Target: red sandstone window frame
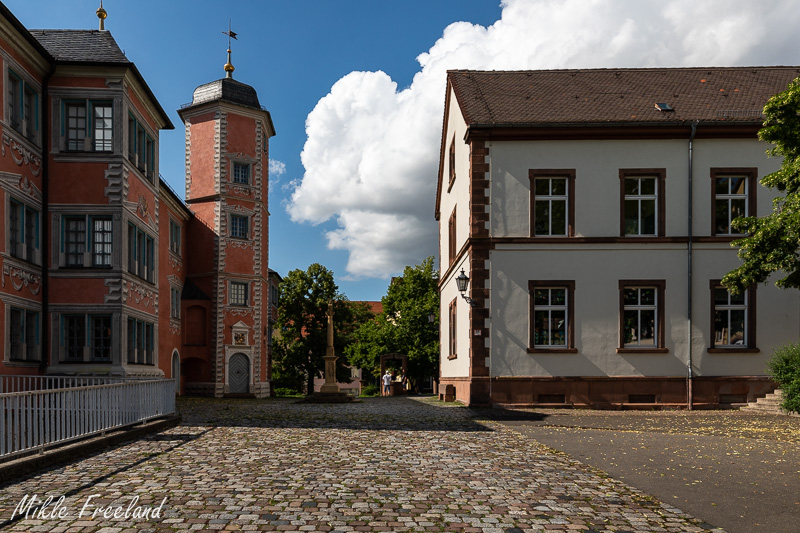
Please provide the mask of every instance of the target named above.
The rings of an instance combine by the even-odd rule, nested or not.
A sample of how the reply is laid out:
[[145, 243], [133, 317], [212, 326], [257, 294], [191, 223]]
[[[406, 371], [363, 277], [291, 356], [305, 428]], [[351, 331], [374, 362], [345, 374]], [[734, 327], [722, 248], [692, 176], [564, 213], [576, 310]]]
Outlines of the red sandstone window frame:
[[[617, 353], [668, 353], [665, 343], [665, 298], [666, 280], [639, 280], [627, 279], [619, 281], [619, 328]], [[653, 346], [638, 344], [625, 344], [625, 313], [626, 309], [625, 294], [625, 289], [647, 289], [649, 288], [655, 289], [656, 301], [654, 307], [656, 315], [654, 322], [655, 327], [654, 342]], [[629, 311], [634, 310], [631, 306], [627, 306]], [[641, 310], [641, 306], [636, 306], [637, 310]]]
[[721, 284], [721, 280], [713, 279], [709, 281], [710, 297], [710, 329], [709, 333], [710, 345], [706, 352], [713, 353], [760, 353], [756, 343], [756, 321], [757, 285], [753, 284], [744, 292], [744, 307], [745, 325], [743, 330], [744, 338], [741, 345], [729, 344], [717, 344], [716, 313], [718, 309], [729, 309], [734, 306], [717, 306], [716, 289], [725, 289]]
[[[666, 169], [662, 168], [647, 168], [641, 169], [636, 168], [632, 169], [619, 169], [620, 191], [620, 236], [626, 238], [643, 238], [664, 237], [666, 224], [666, 204], [665, 191]], [[651, 178], [655, 179], [655, 224], [656, 228], [654, 234], [646, 233], [641, 233], [641, 227], [639, 233], [626, 233], [626, 192], [625, 185], [627, 179], [641, 179], [644, 178]], [[638, 211], [641, 217], [641, 203]]]
[[[757, 216], [757, 204], [756, 199], [758, 184], [758, 169], [754, 167], [741, 167], [719, 168], [715, 167], [710, 169], [711, 187], [711, 205], [710, 209], [711, 217], [710, 223], [711, 229], [711, 236], [730, 238], [738, 238], [744, 234], [738, 233], [733, 233], [733, 228], [728, 224], [728, 233], [719, 230], [717, 223], [717, 183], [719, 179], [742, 178], [746, 179], [744, 204], [746, 212], [743, 216]], [[731, 199], [733, 195], [724, 195]]]
[[[574, 296], [576, 284], [574, 280], [528, 280], [529, 300], [529, 335], [527, 353], [577, 353], [578, 351], [575, 346], [574, 319]], [[535, 290], [540, 289], [561, 289], [565, 289], [565, 316], [566, 320], [565, 331], [565, 343], [563, 347], [556, 345], [536, 345], [535, 319], [537, 308], [541, 311], [541, 307], [537, 306], [535, 300]]]
[[[575, 237], [575, 187], [576, 169], [529, 169], [530, 193], [529, 222], [529, 233], [531, 237], [546, 238]], [[549, 232], [545, 234], [537, 234], [535, 230], [536, 226], [536, 179], [552, 179], [566, 179], [566, 197], [565, 201], [566, 213], [566, 223], [565, 234], [552, 234], [552, 220], [549, 226]], [[553, 196], [548, 194], [545, 198], [550, 198]]]

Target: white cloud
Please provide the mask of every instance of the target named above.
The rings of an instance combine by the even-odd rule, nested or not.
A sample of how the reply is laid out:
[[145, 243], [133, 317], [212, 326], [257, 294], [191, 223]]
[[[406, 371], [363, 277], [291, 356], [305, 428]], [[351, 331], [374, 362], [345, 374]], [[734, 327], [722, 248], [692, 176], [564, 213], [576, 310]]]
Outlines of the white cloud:
[[275, 159], [269, 159], [269, 165], [268, 169], [270, 176], [279, 177], [286, 172], [286, 167], [285, 163]]
[[524, 69], [668, 66], [720, 66], [794, 64], [800, 47], [800, 12], [792, 0], [675, 0], [653, 1], [631, 0], [505, 0], [500, 21], [487, 28], [465, 22], [451, 23], [428, 51], [417, 56], [421, 67], [408, 88], [398, 91], [397, 84], [384, 72], [353, 72], [339, 79], [306, 119], [307, 141], [301, 156], [306, 174], [295, 185], [287, 210], [294, 221], [317, 224], [335, 218], [340, 228], [327, 233], [329, 248], [349, 250], [348, 272], [351, 277], [388, 277], [436, 252], [438, 237], [433, 215], [446, 74], [446, 69]]

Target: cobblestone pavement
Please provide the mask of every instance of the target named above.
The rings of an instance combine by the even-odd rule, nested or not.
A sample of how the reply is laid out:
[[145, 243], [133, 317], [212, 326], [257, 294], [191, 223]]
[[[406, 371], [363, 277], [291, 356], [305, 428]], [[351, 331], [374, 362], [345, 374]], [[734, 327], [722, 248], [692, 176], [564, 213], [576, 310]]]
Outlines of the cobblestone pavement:
[[[11, 531], [96, 531], [109, 532], [195, 530], [290, 531], [422, 531], [515, 533], [532, 531], [635, 532], [702, 532], [713, 527], [560, 453], [549, 449], [498, 422], [483, 420], [468, 408], [440, 403], [434, 399], [376, 398], [354, 404], [336, 405], [300, 404], [284, 400], [180, 400], [183, 425], [161, 433], [10, 484], [0, 485], [0, 525]], [[32, 495], [65, 499], [17, 521], [11, 518]]]

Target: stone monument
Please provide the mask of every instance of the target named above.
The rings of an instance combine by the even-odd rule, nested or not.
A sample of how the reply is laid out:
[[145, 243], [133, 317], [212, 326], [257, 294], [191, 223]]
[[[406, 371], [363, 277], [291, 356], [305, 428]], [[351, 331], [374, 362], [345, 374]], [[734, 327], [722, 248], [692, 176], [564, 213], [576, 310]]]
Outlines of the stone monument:
[[323, 358], [325, 363], [324, 374], [325, 383], [321, 387], [320, 392], [307, 396], [304, 401], [314, 403], [345, 403], [354, 401], [354, 398], [348, 394], [340, 391], [336, 379], [336, 362], [338, 358], [335, 354], [334, 345], [333, 308], [333, 303], [329, 301], [327, 313], [327, 343], [326, 354]]

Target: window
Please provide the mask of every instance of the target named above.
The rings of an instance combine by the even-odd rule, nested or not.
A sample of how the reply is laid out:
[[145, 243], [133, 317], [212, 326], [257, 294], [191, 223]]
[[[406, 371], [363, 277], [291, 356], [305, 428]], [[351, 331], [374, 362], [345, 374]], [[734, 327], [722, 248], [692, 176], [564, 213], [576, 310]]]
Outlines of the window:
[[112, 351], [112, 317], [108, 315], [63, 315], [61, 323], [61, 344], [63, 351], [62, 362], [106, 362], [111, 361]]
[[38, 143], [39, 137], [39, 94], [32, 85], [26, 82], [9, 68], [8, 73], [8, 116], [11, 127], [33, 142]]
[[155, 160], [154, 143], [153, 139], [145, 130], [141, 123], [132, 116], [129, 116], [128, 125], [128, 158], [148, 179], [152, 184], [154, 180], [155, 170]]
[[664, 184], [666, 173], [665, 169], [624, 169], [619, 172], [622, 198], [621, 205], [622, 209], [621, 218], [621, 236], [664, 236], [665, 215], [664, 198]]
[[113, 240], [112, 218], [107, 216], [82, 216], [64, 216], [62, 224], [62, 240], [63, 266], [70, 268], [81, 268], [87, 266], [98, 268], [110, 268], [112, 264]]
[[145, 364], [150, 365], [154, 364], [154, 327], [152, 323], [132, 318], [128, 318], [127, 335], [127, 362], [134, 364]]
[[245, 163], [233, 162], [233, 182], [246, 185], [250, 183], [250, 165]]
[[575, 170], [560, 170], [530, 169], [529, 173], [531, 192], [531, 218], [530, 223], [532, 236], [574, 236], [574, 186]]
[[457, 297], [449, 303], [449, 341], [448, 345], [449, 347], [448, 358], [453, 359], [457, 357]]
[[529, 281], [529, 287], [531, 311], [531, 331], [528, 352], [562, 351], [575, 352], [573, 324], [574, 314], [574, 281]]
[[110, 104], [102, 104], [96, 103], [92, 105], [93, 111], [93, 149], [96, 151], [113, 151], [113, 127], [112, 108]]
[[40, 249], [40, 217], [38, 211], [18, 201], [11, 199], [9, 205], [9, 251], [11, 256], [38, 264], [41, 262]]
[[249, 221], [248, 217], [239, 215], [230, 215], [230, 236], [234, 238], [243, 239], [248, 239], [248, 231]]
[[66, 149], [69, 151], [81, 151], [85, 150], [85, 144], [86, 124], [87, 120], [86, 113], [86, 105], [83, 103], [67, 103], [65, 107], [66, 117]]
[[155, 271], [154, 248], [154, 239], [149, 235], [134, 225], [129, 223], [128, 230], [128, 272], [153, 283]]
[[9, 321], [9, 341], [10, 349], [9, 358], [13, 361], [40, 361], [40, 351], [39, 340], [40, 336], [39, 323], [39, 312], [11, 307]]
[[710, 284], [711, 294], [711, 315], [713, 347], [708, 351], [718, 350], [723, 351], [757, 351], [755, 340], [755, 285], [740, 294], [732, 294], [725, 287], [721, 286], [719, 280], [712, 280]]
[[180, 319], [181, 293], [180, 289], [172, 286], [170, 290], [171, 294], [171, 301], [170, 314], [171, 318]]
[[721, 236], [734, 235], [741, 235], [738, 231], [732, 227], [732, 221], [739, 217], [755, 216], [755, 189], [757, 169], [752, 168], [748, 169], [711, 169], [712, 185], [712, 201], [713, 211], [712, 234]]
[[448, 221], [448, 246], [449, 264], [452, 264], [456, 257], [457, 252], [456, 237], [456, 210], [455, 207]]
[[449, 184], [451, 187], [456, 178], [456, 171], [455, 148], [455, 135], [452, 140], [450, 145], [448, 154], [449, 168]]
[[664, 302], [665, 280], [623, 280], [619, 282], [620, 294], [620, 347], [617, 351], [666, 351], [664, 344]]
[[230, 286], [229, 305], [244, 306], [248, 305], [248, 284], [240, 282], [230, 282]]
[[181, 226], [176, 222], [170, 219], [170, 251], [176, 254], [181, 255]]

